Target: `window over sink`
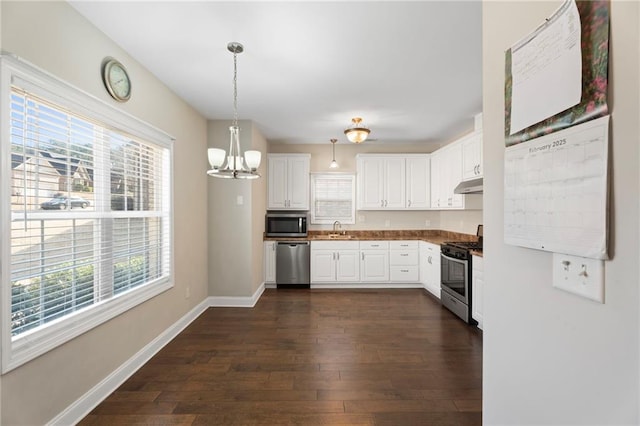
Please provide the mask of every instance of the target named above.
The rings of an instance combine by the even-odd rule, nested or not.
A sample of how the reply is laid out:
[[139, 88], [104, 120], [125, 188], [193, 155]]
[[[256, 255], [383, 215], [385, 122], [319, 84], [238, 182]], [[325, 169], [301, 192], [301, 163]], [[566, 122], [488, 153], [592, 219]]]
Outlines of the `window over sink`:
[[347, 173], [315, 173], [311, 175], [311, 210], [310, 215], [312, 224], [332, 224], [336, 221], [340, 221], [343, 224], [355, 224], [355, 175]]

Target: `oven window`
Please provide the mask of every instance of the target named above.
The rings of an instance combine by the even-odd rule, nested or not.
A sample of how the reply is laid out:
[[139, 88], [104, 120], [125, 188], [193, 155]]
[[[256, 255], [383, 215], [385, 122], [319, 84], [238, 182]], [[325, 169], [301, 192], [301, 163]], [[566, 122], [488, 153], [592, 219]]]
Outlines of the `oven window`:
[[467, 273], [467, 261], [454, 261], [442, 255], [441, 264], [441, 278], [442, 286], [446, 287], [455, 292], [466, 299], [467, 295], [466, 294], [467, 285], [466, 281]]

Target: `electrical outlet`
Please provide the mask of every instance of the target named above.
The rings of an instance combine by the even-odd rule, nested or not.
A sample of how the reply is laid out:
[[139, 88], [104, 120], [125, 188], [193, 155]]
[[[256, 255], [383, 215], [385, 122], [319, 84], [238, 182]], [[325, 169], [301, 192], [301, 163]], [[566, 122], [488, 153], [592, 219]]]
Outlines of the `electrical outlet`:
[[243, 197], [242, 195], [238, 195], [236, 201], [237, 205], [241, 205], [245, 204], [243, 202]]
[[430, 227], [431, 223], [432, 222], [428, 219], [425, 220], [425, 225], [426, 227]]
[[364, 223], [365, 221], [365, 216], [363, 215], [358, 215], [358, 222]]
[[390, 225], [390, 221], [391, 220], [387, 219], [385, 221], [385, 227], [389, 227]]
[[602, 260], [581, 257], [555, 253], [553, 255], [553, 286], [600, 303], [604, 303], [604, 261]]
[[185, 299], [189, 299], [190, 297], [190, 286], [187, 286], [185, 290]]

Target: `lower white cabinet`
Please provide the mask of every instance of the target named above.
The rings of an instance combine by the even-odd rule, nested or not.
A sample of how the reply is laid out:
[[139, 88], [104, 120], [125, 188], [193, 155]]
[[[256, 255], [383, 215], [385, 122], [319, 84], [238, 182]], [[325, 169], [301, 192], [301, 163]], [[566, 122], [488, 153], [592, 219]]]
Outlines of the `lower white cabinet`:
[[484, 289], [483, 266], [483, 257], [473, 255], [472, 258], [472, 318], [476, 320], [480, 329], [483, 329], [483, 295]]
[[382, 282], [389, 281], [389, 241], [360, 241], [360, 247], [361, 265], [360, 269], [361, 273], [361, 281], [366, 282]]
[[441, 279], [440, 260], [440, 246], [436, 244], [425, 242], [420, 242], [420, 270], [421, 282], [428, 291], [440, 299], [440, 283]]
[[359, 243], [356, 241], [311, 241], [310, 261], [311, 283], [356, 282], [360, 281]]
[[419, 241], [391, 241], [389, 245], [390, 281], [395, 282], [410, 283], [419, 281]]
[[273, 241], [264, 241], [264, 282], [267, 283], [276, 283], [276, 248], [277, 242]]

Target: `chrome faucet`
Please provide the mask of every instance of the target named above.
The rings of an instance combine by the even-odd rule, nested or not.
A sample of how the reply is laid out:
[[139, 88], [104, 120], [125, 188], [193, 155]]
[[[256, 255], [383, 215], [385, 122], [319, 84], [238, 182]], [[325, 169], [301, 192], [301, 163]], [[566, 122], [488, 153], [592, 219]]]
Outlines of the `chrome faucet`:
[[341, 231], [341, 225], [340, 221], [338, 221], [336, 220], [333, 224], [333, 230], [334, 234], [336, 231], [336, 227], [338, 227]]

